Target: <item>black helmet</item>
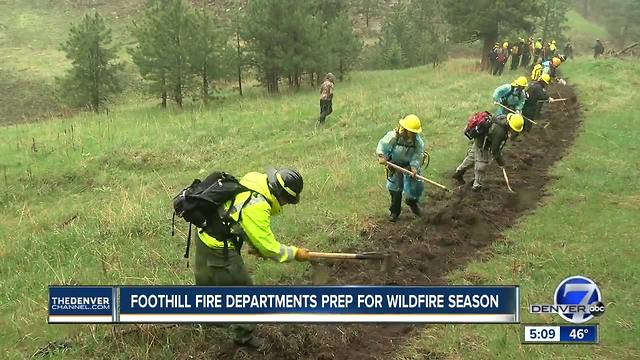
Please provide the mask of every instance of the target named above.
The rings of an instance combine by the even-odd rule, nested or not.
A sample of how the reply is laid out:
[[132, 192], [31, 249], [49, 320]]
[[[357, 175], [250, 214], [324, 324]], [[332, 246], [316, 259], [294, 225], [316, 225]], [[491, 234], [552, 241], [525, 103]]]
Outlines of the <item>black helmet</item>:
[[271, 191], [276, 197], [285, 199], [287, 203], [296, 204], [299, 202], [301, 192], [303, 188], [303, 178], [297, 170], [290, 168], [280, 168], [282, 169], [269, 168], [267, 171], [267, 179], [268, 185]]

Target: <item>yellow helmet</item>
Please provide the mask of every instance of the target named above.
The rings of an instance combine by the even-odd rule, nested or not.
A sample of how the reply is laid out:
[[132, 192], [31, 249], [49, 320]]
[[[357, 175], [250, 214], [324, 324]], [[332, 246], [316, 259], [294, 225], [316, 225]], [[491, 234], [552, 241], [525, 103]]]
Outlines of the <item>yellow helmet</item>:
[[555, 57], [553, 58], [552, 59], [552, 63], [555, 67], [559, 67], [561, 63], [562, 62], [560, 58], [556, 57]]
[[504, 42], [502, 46], [504, 47], [502, 48], [508, 48], [509, 45], [508, 42]]
[[511, 129], [516, 132], [519, 133], [523, 130], [524, 123], [524, 119], [522, 115], [518, 114], [511, 113], [507, 115], [507, 121]]
[[545, 73], [540, 76], [540, 80], [547, 84], [549, 84], [551, 79], [550, 75], [547, 73]]
[[556, 41], [554, 40], [552, 40], [551, 44], [556, 44]]
[[511, 85], [514, 86], [526, 87], [528, 84], [527, 78], [525, 76], [521, 76], [514, 80]]
[[399, 120], [399, 123], [401, 127], [409, 131], [417, 134], [422, 132], [421, 123], [420, 119], [415, 115], [414, 114], [410, 114]]

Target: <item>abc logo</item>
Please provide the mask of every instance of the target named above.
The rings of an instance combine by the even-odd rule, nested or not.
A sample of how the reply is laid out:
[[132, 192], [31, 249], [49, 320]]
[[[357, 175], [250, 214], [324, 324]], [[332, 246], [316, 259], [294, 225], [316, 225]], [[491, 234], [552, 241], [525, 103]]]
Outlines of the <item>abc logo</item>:
[[604, 313], [605, 309], [605, 305], [601, 302], [599, 301], [595, 303], [590, 305], [588, 308], [589, 313], [590, 313], [594, 316], [600, 316]]
[[582, 323], [590, 320], [595, 316], [599, 316], [603, 314], [605, 310], [605, 306], [602, 301], [602, 296], [600, 290], [593, 280], [583, 276], [572, 276], [563, 280], [556, 289], [554, 297], [556, 305], [574, 305], [585, 306], [580, 311], [565, 310], [568, 312], [561, 312], [560, 316], [567, 321], [574, 323]]

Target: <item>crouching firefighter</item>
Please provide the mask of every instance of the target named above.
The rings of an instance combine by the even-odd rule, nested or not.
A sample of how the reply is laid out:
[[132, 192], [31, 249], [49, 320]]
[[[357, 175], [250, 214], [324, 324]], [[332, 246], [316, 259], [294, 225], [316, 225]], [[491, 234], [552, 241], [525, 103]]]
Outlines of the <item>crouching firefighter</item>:
[[[245, 241], [261, 256], [281, 263], [294, 260], [301, 261], [309, 261], [309, 254], [306, 249], [285, 245], [277, 241], [271, 229], [271, 216], [279, 214], [284, 204], [298, 204], [303, 186], [303, 178], [297, 170], [289, 168], [276, 169], [270, 168], [266, 174], [251, 171], [239, 180], [225, 173], [214, 172], [201, 182], [197, 180], [174, 198], [174, 207], [176, 214], [196, 226], [195, 246], [196, 250], [194, 266], [195, 284], [201, 286], [251, 286], [253, 282], [246, 268], [241, 255], [241, 247]], [[233, 339], [237, 344], [258, 348], [263, 344], [264, 340], [253, 335], [255, 324], [231, 325]], [[189, 242], [187, 242], [186, 258], [189, 252]], [[191, 235], [190, 225], [189, 240]]]
[[464, 184], [463, 174], [471, 167], [474, 166], [475, 179], [472, 188], [473, 191], [480, 191], [483, 186], [483, 177], [491, 155], [500, 167], [504, 167], [504, 162], [502, 154], [502, 150], [508, 138], [510, 133], [519, 133], [523, 130], [524, 124], [524, 119], [522, 115], [518, 114], [510, 113], [506, 115], [499, 115], [492, 117], [490, 113], [476, 113], [470, 119], [464, 134], [473, 141], [465, 158], [457, 168], [452, 177], [457, 180], [459, 184]]
[[376, 151], [379, 163], [384, 165], [388, 161], [411, 171], [412, 176], [387, 168], [387, 180], [386, 185], [391, 197], [389, 220], [393, 222], [397, 221], [401, 211], [403, 192], [405, 196], [405, 202], [416, 216], [421, 216], [419, 201], [424, 190], [424, 184], [416, 178], [420, 171], [424, 155], [424, 142], [419, 135], [422, 131], [420, 119], [415, 115], [408, 115], [399, 121], [399, 126], [395, 129], [390, 131], [379, 141]]

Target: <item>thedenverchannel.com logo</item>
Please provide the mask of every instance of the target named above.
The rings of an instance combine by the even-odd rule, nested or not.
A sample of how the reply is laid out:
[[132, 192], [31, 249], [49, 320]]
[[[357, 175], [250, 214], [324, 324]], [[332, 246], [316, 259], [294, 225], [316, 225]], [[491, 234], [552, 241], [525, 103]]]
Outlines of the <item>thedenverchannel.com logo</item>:
[[530, 313], [537, 314], [558, 314], [567, 321], [573, 323], [583, 323], [590, 320], [595, 316], [599, 316], [603, 314], [605, 310], [605, 306], [602, 301], [602, 294], [595, 282], [588, 278], [583, 276], [572, 276], [563, 280], [556, 289], [554, 297], [555, 305], [534, 304], [530, 306]]

